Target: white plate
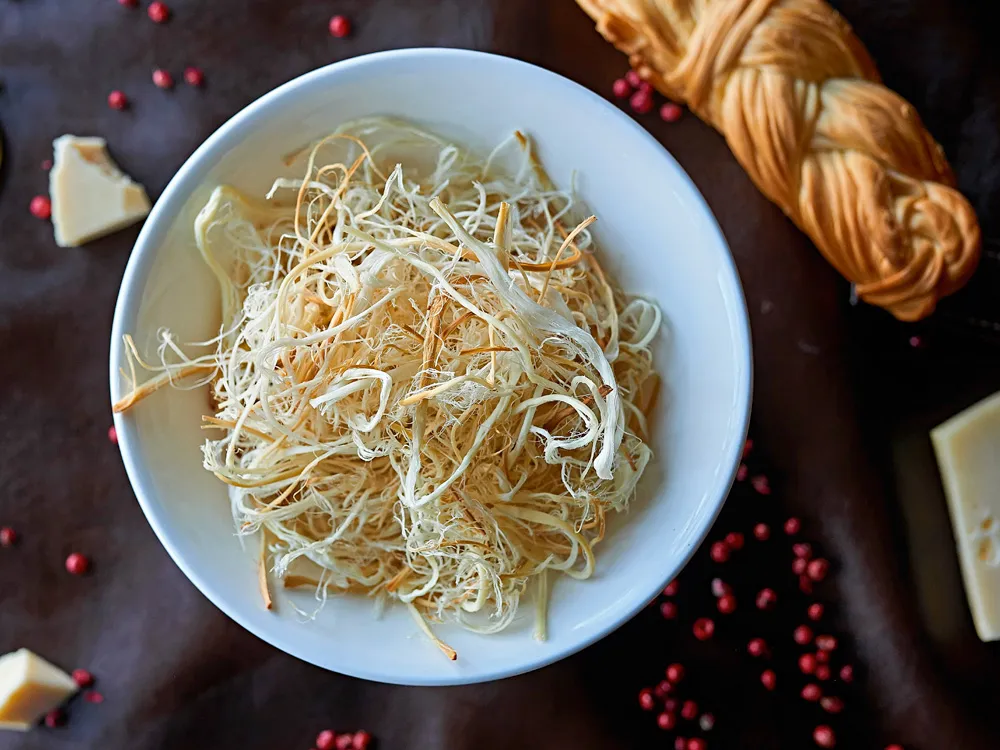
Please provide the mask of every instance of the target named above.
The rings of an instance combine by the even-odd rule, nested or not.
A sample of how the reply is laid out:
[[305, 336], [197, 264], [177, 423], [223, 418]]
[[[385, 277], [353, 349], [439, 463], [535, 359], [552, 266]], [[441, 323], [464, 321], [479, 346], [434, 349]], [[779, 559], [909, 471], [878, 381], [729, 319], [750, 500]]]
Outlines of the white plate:
[[[264, 611], [259, 598], [254, 555], [236, 539], [224, 486], [201, 468], [201, 417], [206, 405], [204, 392], [164, 390], [115, 421], [124, 462], [140, 504], [157, 536], [180, 568], [211, 601], [245, 628], [282, 650], [320, 666], [354, 676], [393, 683], [440, 685], [490, 680], [538, 668], [584, 648], [628, 620], [679, 572], [710, 528], [730, 487], [747, 429], [751, 388], [750, 334], [742, 289], [724, 238], [700, 194], [670, 155], [637, 124], [593, 93], [558, 75], [512, 59], [460, 50], [418, 49], [374, 54], [331, 65], [285, 84], [240, 112], [202, 145], [169, 183], [142, 230], [125, 273], [113, 323], [111, 346], [111, 392], [114, 400], [124, 393], [122, 334], [132, 333], [141, 349], [149, 350], [158, 327], [169, 326], [181, 341], [210, 338], [219, 317], [216, 288], [192, 243], [192, 221], [214, 186], [225, 182], [261, 196], [282, 169], [279, 158], [350, 120], [369, 115], [402, 115], [475, 148], [488, 149], [518, 128], [533, 136], [544, 164], [558, 184], [567, 185], [575, 169], [579, 194], [597, 217], [596, 236], [606, 262], [626, 290], [657, 298], [668, 326], [655, 351], [665, 385], [654, 422], [656, 458], [627, 517], [617, 519], [598, 551], [596, 575], [583, 583], [560, 577], [553, 587], [548, 640], [542, 644], [531, 637], [532, 607], [526, 606], [515, 625], [500, 635], [479, 636], [451, 626], [436, 631], [459, 652], [459, 660], [450, 663], [418, 630], [408, 613], [396, 606], [378, 620], [365, 598], [333, 598], [314, 621], [302, 621], [281, 593], [275, 612]], [[311, 605], [310, 595], [294, 594], [302, 607]]]

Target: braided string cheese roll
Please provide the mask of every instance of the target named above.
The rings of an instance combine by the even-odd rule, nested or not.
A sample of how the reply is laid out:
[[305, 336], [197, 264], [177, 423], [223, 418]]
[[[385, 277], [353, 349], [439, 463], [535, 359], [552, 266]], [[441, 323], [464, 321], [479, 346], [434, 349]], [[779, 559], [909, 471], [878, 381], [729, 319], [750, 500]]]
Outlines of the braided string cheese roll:
[[604, 37], [628, 54], [632, 68], [668, 97], [683, 102], [725, 136], [732, 151], [759, 189], [808, 234], [834, 268], [856, 285], [858, 296], [906, 321], [919, 320], [933, 312], [938, 299], [959, 289], [973, 274], [980, 254], [980, 229], [971, 205], [955, 188], [954, 176], [941, 150], [909, 103], [882, 85], [870, 56], [842, 17], [822, 0], [578, 0]]

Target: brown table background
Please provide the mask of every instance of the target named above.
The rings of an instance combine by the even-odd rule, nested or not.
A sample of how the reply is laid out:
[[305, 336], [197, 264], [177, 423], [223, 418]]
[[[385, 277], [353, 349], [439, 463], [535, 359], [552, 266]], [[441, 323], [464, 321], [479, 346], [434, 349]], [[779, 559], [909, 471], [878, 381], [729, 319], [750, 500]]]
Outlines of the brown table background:
[[[536, 62], [606, 94], [626, 65], [570, 0], [330, 0], [171, 0], [172, 22], [161, 26], [114, 0], [0, 0], [0, 120], [5, 150], [0, 176], [0, 525], [14, 526], [24, 537], [18, 548], [0, 550], [0, 652], [26, 645], [65, 667], [86, 666], [99, 676], [103, 705], [74, 704], [66, 729], [0, 734], [0, 748], [304, 748], [321, 728], [368, 728], [385, 748], [574, 748], [666, 746], [663, 736], [636, 706], [636, 690], [659, 679], [663, 665], [680, 658], [690, 665], [692, 689], [718, 718], [710, 748], [805, 748], [822, 712], [799, 701], [796, 689], [765, 694], [744, 654], [745, 632], [727, 623], [711, 644], [694, 644], [687, 631], [650, 610], [579, 656], [539, 672], [491, 684], [453, 689], [415, 689], [372, 684], [321, 671], [278, 652], [245, 632], [212, 607], [173, 565], [149, 529], [132, 495], [117, 452], [104, 437], [110, 422], [107, 383], [108, 330], [120, 279], [136, 228], [78, 249], [56, 249], [50, 226], [27, 213], [30, 196], [45, 192], [52, 139], [65, 132], [106, 137], [118, 162], [156, 197], [187, 156], [228, 117], [269, 89], [319, 65], [367, 52], [403, 46], [442, 45], [490, 50]], [[857, 655], [860, 675], [844, 715], [833, 720], [844, 748], [881, 748], [889, 739], [917, 749], [1000, 747], [998, 647], [978, 642], [964, 602], [951, 533], [925, 431], [955, 410], [1000, 387], [1000, 352], [935, 326], [919, 329], [931, 345], [915, 351], [905, 343], [913, 331], [870, 309], [848, 307], [846, 288], [782, 214], [757, 194], [717, 134], [690, 116], [670, 127], [651, 114], [642, 121], [678, 159], [705, 194], [730, 242], [747, 290], [756, 344], [755, 436], [777, 492], [767, 501], [739, 487], [720, 522], [722, 532], [795, 511], [837, 564], [837, 576], [821, 590]], [[985, 12], [971, 0], [844, 0], [836, 3], [869, 45], [887, 81], [914, 102], [955, 163], [961, 185], [974, 199], [988, 237], [1000, 237], [999, 61]], [[205, 69], [207, 88], [159, 91], [148, 80], [156, 65], [179, 73], [189, 63]], [[65, 574], [62, 560], [73, 550], [93, 556], [94, 572], [81, 580]], [[773, 555], [737, 575], [746, 587], [788, 565]], [[355, 25], [352, 39], [331, 40], [325, 26], [333, 12], [347, 13]], [[706, 586], [684, 587], [682, 611], [708, 608]], [[111, 88], [124, 89], [134, 106], [122, 114], [104, 104]], [[684, 576], [703, 583], [714, 573], [702, 554]]]

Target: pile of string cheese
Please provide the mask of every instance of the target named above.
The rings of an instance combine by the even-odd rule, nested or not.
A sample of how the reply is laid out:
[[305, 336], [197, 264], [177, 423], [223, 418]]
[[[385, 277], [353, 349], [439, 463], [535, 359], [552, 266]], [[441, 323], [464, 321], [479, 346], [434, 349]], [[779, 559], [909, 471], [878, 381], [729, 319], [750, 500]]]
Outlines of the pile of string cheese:
[[[573, 194], [555, 189], [520, 132], [483, 159], [406, 123], [379, 119], [355, 122], [310, 149], [303, 179], [278, 179], [264, 201], [219, 186], [196, 220], [196, 244], [220, 284], [223, 324], [203, 356], [190, 356], [167, 331], [161, 332], [158, 363], [143, 363], [129, 338], [132, 391], [115, 406], [124, 411], [163, 385], [210, 385], [214, 414], [204, 421], [223, 436], [204, 443], [204, 466], [229, 486], [234, 515], [241, 534], [262, 533], [266, 570], [290, 587], [313, 586], [322, 601], [329, 593], [360, 592], [406, 605], [428, 635], [428, 623], [449, 620], [487, 634], [509, 626], [530, 583], [536, 587], [537, 636], [545, 637], [546, 570], [584, 579], [592, 574], [608, 511], [625, 509], [651, 456], [645, 419], [659, 389], [649, 350], [662, 320], [655, 304], [623, 295], [602, 272], [587, 228], [594, 216], [576, 224]], [[136, 363], [156, 374], [138, 385]], [[423, 167], [394, 161], [409, 152]], [[521, 165], [505, 171], [496, 165], [503, 160]], [[307, 561], [309, 574], [295, 572]]]

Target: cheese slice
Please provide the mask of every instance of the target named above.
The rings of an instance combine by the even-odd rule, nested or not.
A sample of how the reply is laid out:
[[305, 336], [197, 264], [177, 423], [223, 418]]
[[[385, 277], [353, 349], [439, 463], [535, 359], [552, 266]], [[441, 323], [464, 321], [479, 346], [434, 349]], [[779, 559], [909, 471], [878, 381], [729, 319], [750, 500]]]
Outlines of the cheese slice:
[[63, 135], [54, 141], [54, 160], [50, 175], [50, 194], [56, 243], [62, 247], [75, 247], [128, 226], [144, 218], [150, 210], [150, 202], [143, 186], [133, 181], [118, 168], [108, 155], [105, 140], [100, 138], [82, 138], [70, 135]]
[[27, 649], [23, 648], [0, 657], [0, 729], [9, 729], [25, 731], [31, 728], [48, 712], [64, 702], [78, 690], [78, 686], [69, 675]]
[[932, 430], [931, 435], [946, 493], [967, 596], [977, 632], [982, 641], [1000, 640], [1000, 392], [993, 396], [973, 406]]

